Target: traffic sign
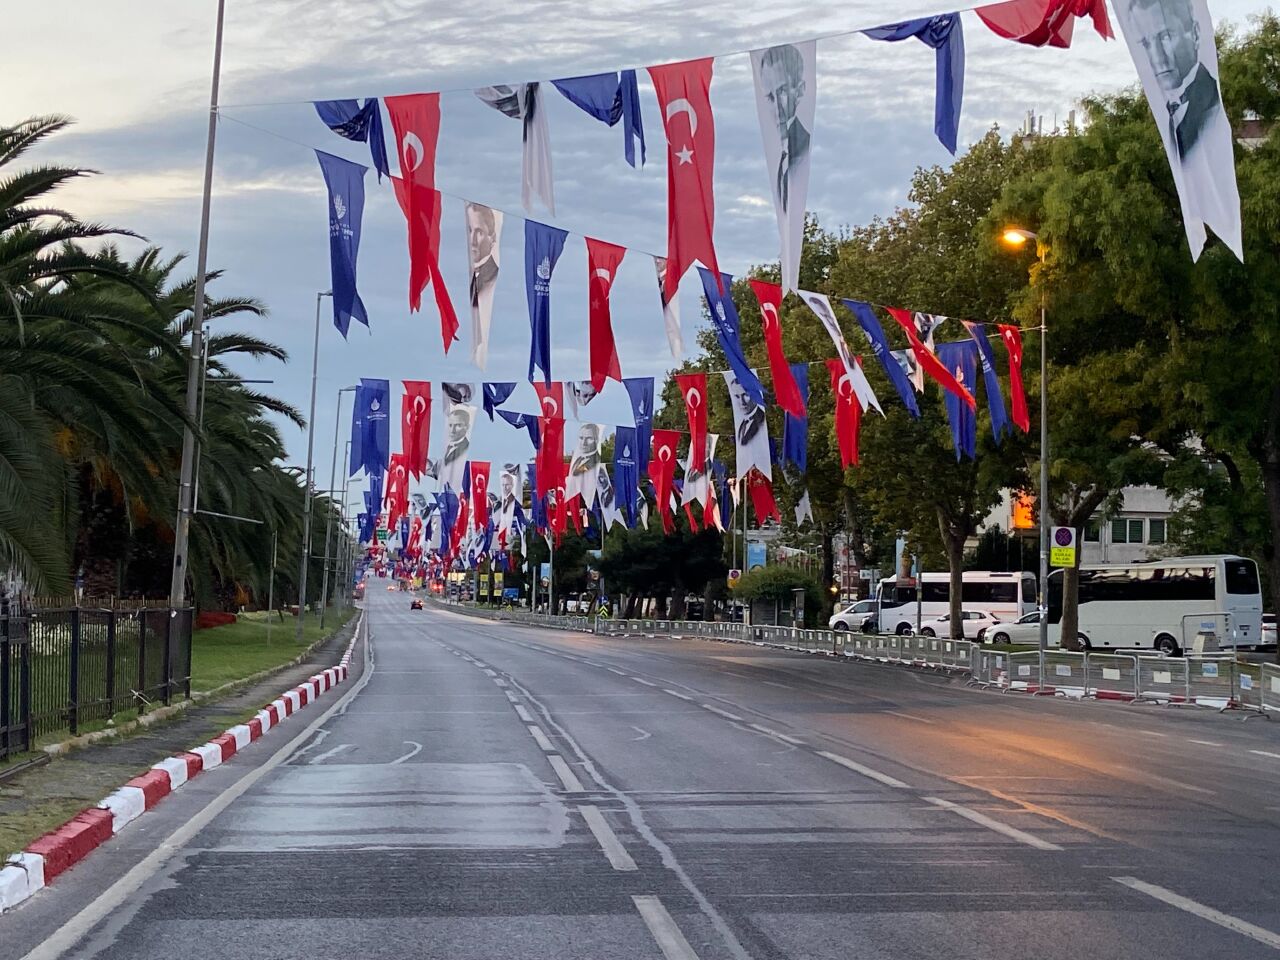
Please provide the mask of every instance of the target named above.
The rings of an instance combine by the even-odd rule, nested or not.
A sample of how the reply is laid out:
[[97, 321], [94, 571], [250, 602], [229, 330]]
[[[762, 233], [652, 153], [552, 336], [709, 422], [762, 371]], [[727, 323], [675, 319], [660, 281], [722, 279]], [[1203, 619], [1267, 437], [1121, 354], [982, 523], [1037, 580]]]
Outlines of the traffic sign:
[[1076, 530], [1072, 527], [1052, 527], [1050, 541], [1050, 565], [1058, 567], [1074, 567], [1076, 563], [1077, 546], [1076, 539]]
[[740, 579], [742, 575], [741, 569], [735, 568], [729, 570], [727, 580], [729, 587], [733, 588]]

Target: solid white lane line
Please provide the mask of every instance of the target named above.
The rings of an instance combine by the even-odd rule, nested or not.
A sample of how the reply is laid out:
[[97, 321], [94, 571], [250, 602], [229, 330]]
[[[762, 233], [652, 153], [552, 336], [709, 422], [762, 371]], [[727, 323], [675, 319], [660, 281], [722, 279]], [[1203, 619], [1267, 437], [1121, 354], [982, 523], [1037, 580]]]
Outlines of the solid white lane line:
[[804, 745], [804, 741], [798, 739], [763, 725], [752, 723], [751, 728], [769, 736], [776, 738], [797, 746]]
[[662, 692], [686, 701], [692, 702], [694, 698], [674, 690], [664, 688]]
[[610, 672], [620, 676], [627, 676], [627, 674], [623, 671], [613, 667], [605, 668]]
[[884, 711], [888, 714], [902, 718], [931, 725], [935, 723], [935, 721], [925, 718], [905, 713], [894, 711]]
[[886, 774], [863, 765], [843, 756], [825, 751], [818, 751], [819, 755], [846, 768], [887, 786], [897, 789], [909, 789], [908, 784]]
[[1256, 755], [1276, 759], [1280, 759], [1280, 753], [1277, 753], [1254, 749], [1249, 752]]
[[1116, 882], [1196, 916], [1252, 939], [1276, 950], [1280, 950], [1280, 935], [1236, 917], [1226, 914], [1166, 889], [1135, 878], [1122, 876], [1110, 878]]
[[528, 724], [531, 724], [535, 722], [533, 717], [523, 705], [517, 704], [515, 706], [515, 711], [520, 719], [522, 721]]
[[996, 820], [979, 812], [944, 799], [932, 797], [924, 797], [925, 801], [955, 813], [975, 823], [1036, 849], [1046, 851], [1062, 851], [1062, 847]]
[[766, 680], [761, 680], [763, 684], [786, 689], [792, 689], [791, 685], [784, 683]]
[[590, 805], [579, 805], [578, 810], [612, 866], [616, 871], [636, 871], [638, 867], [621, 843], [597, 807]]
[[653, 682], [648, 680], [640, 677], [634, 677], [634, 676], [630, 678], [635, 682], [648, 686], [653, 687], [658, 686]]
[[354, 744], [347, 743], [345, 744], [340, 744], [314, 757], [307, 761], [308, 764], [317, 764], [329, 757], [333, 756], [345, 750], [352, 748]]
[[566, 791], [575, 792], [583, 792], [584, 788], [581, 782], [567, 763], [560, 755], [552, 754], [547, 758], [553, 770], [559, 778]]
[[1224, 745], [1217, 742], [1195, 739], [1189, 739], [1189, 742], [1201, 745], [1216, 747], [1221, 747]]
[[483, 671], [486, 675], [492, 678], [496, 678], [496, 672], [489, 668], [485, 668]]
[[725, 718], [735, 721], [743, 721], [742, 717], [709, 704], [704, 704], [700, 705], [707, 710]]
[[392, 761], [391, 764], [399, 764], [407, 761], [423, 750], [423, 744], [412, 741], [403, 741], [404, 744], [413, 747], [408, 753]]
[[537, 726], [530, 725], [528, 729], [538, 746], [544, 751], [551, 752], [555, 749], [543, 731]]
[[698, 956], [681, 932], [675, 922], [657, 896], [633, 896], [632, 899], [643, 920], [659, 946], [666, 960], [698, 960]]
[[1167, 734], [1161, 732], [1149, 730], [1138, 730], [1137, 732], [1144, 735], [1149, 736], [1162, 738], [1167, 737]]

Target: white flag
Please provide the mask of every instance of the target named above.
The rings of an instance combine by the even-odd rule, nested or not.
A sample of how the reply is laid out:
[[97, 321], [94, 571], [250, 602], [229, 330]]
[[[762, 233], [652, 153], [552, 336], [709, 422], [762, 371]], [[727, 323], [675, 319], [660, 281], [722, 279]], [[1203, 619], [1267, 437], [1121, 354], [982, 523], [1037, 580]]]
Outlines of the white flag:
[[812, 525], [813, 517], [809, 493], [806, 488], [795, 508], [795, 515], [797, 527], [801, 526], [806, 518]]
[[478, 88], [475, 92], [477, 97], [509, 117], [523, 120], [522, 203], [526, 211], [533, 213], [532, 199], [535, 194], [551, 214], [555, 215], [550, 137], [541, 87], [537, 82], [513, 85], [502, 85]]
[[736, 470], [745, 477], [753, 466], [758, 469], [765, 478], [771, 478], [771, 455], [764, 407], [757, 404], [746, 388], [741, 385], [733, 371], [724, 371], [723, 375], [727, 384], [733, 410], [735, 429], [735, 458]]
[[1162, 137], [1181, 205], [1184, 224], [1193, 260], [1197, 260], [1206, 242], [1206, 224], [1243, 261], [1241, 214], [1234, 164], [1232, 130], [1221, 100], [1213, 25], [1205, 0], [1113, 0], [1112, 4]]
[[679, 312], [678, 294], [674, 294], [668, 299], [665, 290], [665, 279], [667, 268], [667, 258], [655, 256], [654, 259], [666, 333], [672, 357], [678, 360], [682, 358], [684, 352]]
[[478, 408], [467, 403], [455, 403], [447, 405], [446, 422], [446, 446], [439, 465], [439, 477], [442, 487], [450, 489], [456, 493], [463, 494], [462, 483], [465, 466], [470, 457], [470, 439]]
[[692, 462], [692, 449], [688, 454], [684, 467], [684, 480], [680, 505], [696, 502], [706, 509], [712, 487], [710, 481], [710, 466], [714, 458], [715, 447], [718, 440], [718, 434], [708, 434], [706, 438], [706, 455], [704, 463], [699, 467]]
[[[826, 295], [799, 289], [798, 293], [823, 324], [837, 349], [841, 361], [862, 407], [863, 412], [872, 407], [883, 416], [883, 411], [873, 390], [859, 364], [855, 363], [853, 357], [842, 332], [839, 327], [832, 305]], [[768, 471], [762, 471], [768, 476]]]
[[816, 40], [797, 44], [786, 44], [750, 52], [757, 106], [768, 176], [780, 233], [781, 282], [785, 291], [797, 289], [802, 245], [816, 102]]
[[505, 463], [500, 476], [501, 492], [499, 506], [498, 529], [500, 534], [508, 537], [515, 522], [516, 512], [521, 509], [523, 497], [523, 477], [520, 463]]
[[487, 362], [489, 332], [500, 259], [500, 240], [503, 218], [502, 212], [480, 204], [466, 202], [465, 209], [470, 272], [469, 291], [473, 333], [472, 362], [483, 371]]

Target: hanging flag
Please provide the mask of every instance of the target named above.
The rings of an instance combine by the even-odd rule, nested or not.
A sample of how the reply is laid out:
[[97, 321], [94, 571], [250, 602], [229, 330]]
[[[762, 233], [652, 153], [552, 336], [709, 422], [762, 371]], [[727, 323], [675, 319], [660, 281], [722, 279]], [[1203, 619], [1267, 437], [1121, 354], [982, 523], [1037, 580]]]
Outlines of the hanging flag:
[[831, 303], [826, 295], [802, 290], [797, 292], [819, 319], [831, 338], [864, 412], [870, 407], [884, 415], [877, 398], [860, 365], [856, 363], [840, 328]]
[[536, 195], [551, 214], [555, 215], [553, 188], [552, 161], [548, 123], [540, 83], [532, 83], [483, 87], [474, 91], [478, 98], [508, 117], [522, 120], [523, 155], [522, 160], [522, 205], [527, 212], [533, 213], [532, 199]]
[[1029, 432], [1030, 424], [1023, 383], [1022, 366], [1023, 346], [1019, 326], [1006, 324], [998, 324], [997, 328], [1005, 345], [1008, 356], [1012, 420], [1025, 433]]
[[353, 318], [368, 327], [369, 323], [366, 310], [357, 290], [356, 269], [364, 203], [364, 178], [367, 168], [317, 150], [316, 155], [319, 161], [328, 191], [330, 261], [331, 265], [331, 295], [334, 325], [345, 338]]
[[958, 126], [963, 97], [965, 52], [962, 26], [959, 13], [948, 13], [884, 26], [863, 31], [868, 36], [875, 40], [898, 41], [915, 37], [936, 51], [936, 81], [934, 130], [940, 141], [952, 154], [956, 154]]
[[578, 417], [600, 392], [591, 381], [566, 381], [566, 389], [565, 398], [574, 417]]
[[550, 295], [552, 274], [563, 249], [567, 231], [529, 220], [525, 220], [525, 262], [526, 288], [531, 337], [528, 379], [533, 380], [535, 366], [541, 369], [546, 383], [550, 384], [551, 368], [550, 339]]
[[771, 519], [777, 522], [781, 522], [781, 515], [772, 491], [772, 484], [767, 475], [753, 469], [747, 476], [747, 486], [756, 520], [756, 525], [762, 527], [767, 519]]
[[517, 382], [483, 382], [482, 387], [482, 408], [492, 422], [494, 418], [494, 411], [507, 401], [517, 386]]
[[732, 526], [733, 512], [737, 499], [737, 484], [736, 479], [730, 484], [727, 478], [727, 471], [724, 465], [717, 462], [712, 465], [716, 477], [717, 497], [719, 508], [719, 522], [717, 526], [722, 531], [728, 529]]
[[805, 402], [783, 351], [780, 310], [783, 293], [782, 286], [751, 278], [749, 282], [760, 304], [764, 339], [769, 359], [775, 400], [788, 414], [796, 418], [805, 418]]
[[977, 7], [974, 11], [991, 30], [1003, 37], [1034, 46], [1051, 46], [1065, 48], [1070, 47], [1076, 18], [1091, 17], [1094, 28], [1104, 39], [1112, 39], [1113, 33], [1107, 16], [1105, 0], [1009, 0], [1005, 2]]
[[469, 260], [469, 298], [471, 310], [473, 339], [472, 362], [480, 369], [484, 369], [487, 362], [489, 331], [500, 261], [500, 241], [503, 218], [502, 212], [481, 204], [465, 202], [465, 213]]
[[755, 467], [766, 477], [771, 477], [771, 455], [764, 406], [757, 402], [733, 371], [724, 371], [723, 375], [727, 384], [733, 410], [735, 434], [736, 468], [740, 476]]
[[984, 325], [980, 323], [962, 321], [977, 347], [981, 367], [988, 401], [988, 406], [992, 422], [992, 432], [997, 445], [1005, 432], [1012, 432], [1007, 416], [991, 346], [987, 338]]
[[667, 300], [674, 299], [680, 280], [691, 265], [697, 260], [719, 275], [713, 241], [714, 225], [714, 200], [713, 179], [715, 144], [715, 127], [709, 96], [714, 60], [707, 58], [649, 68], [663, 118], [668, 147], [668, 268], [663, 281]]
[[576, 496], [581, 498], [583, 506], [587, 509], [593, 508], [597, 499], [599, 471], [602, 462], [601, 449], [605, 429], [601, 424], [591, 423], [580, 423], [578, 427], [577, 438], [572, 451], [568, 476], [566, 482], [566, 492], [570, 499]]
[[472, 529], [483, 530], [488, 526], [489, 518], [488, 489], [491, 463], [487, 461], [470, 461], [470, 494], [472, 506]]
[[616, 426], [615, 430], [614, 443], [614, 465], [613, 484], [615, 501], [628, 529], [635, 529], [637, 516], [636, 503], [639, 494], [639, 442], [637, 427]]
[[546, 496], [548, 492], [564, 486], [564, 481], [561, 475], [564, 471], [563, 451], [564, 419], [556, 416], [544, 416], [539, 419], [540, 440], [537, 464], [537, 492], [539, 496]]
[[807, 433], [808, 425], [807, 406], [809, 395], [808, 365], [804, 363], [790, 364], [789, 369], [801, 398], [801, 416], [794, 416], [790, 413], [784, 414], [782, 453], [783, 466], [788, 462], [792, 463], [802, 475], [807, 471]]
[[528, 479], [528, 484], [531, 492], [530, 515], [530, 522], [539, 533], [544, 532], [547, 526], [546, 500], [544, 495], [539, 493], [540, 487], [536, 461], [527, 464], [526, 468]]
[[700, 462], [695, 459], [691, 447], [684, 465], [684, 475], [680, 501], [682, 506], [697, 502], [702, 508], [705, 516], [711, 491], [710, 474], [718, 438], [718, 434], [709, 434], [706, 438], [706, 457]]
[[524, 520], [522, 507], [523, 497], [523, 482], [520, 463], [508, 462], [503, 465], [500, 477], [501, 493], [498, 505], [499, 518], [498, 522], [499, 542], [505, 548], [509, 543], [512, 530], [523, 526]]
[[425, 473], [429, 452], [430, 419], [432, 399], [430, 382], [404, 380], [405, 393], [402, 398], [402, 445], [408, 470], [416, 478], [421, 479]]
[[532, 385], [538, 397], [542, 417], [558, 417], [563, 418], [565, 414], [565, 395], [563, 381], [553, 381], [545, 384], [534, 382]]
[[691, 451], [694, 463], [703, 463], [706, 459], [707, 390], [706, 373], [674, 374], [675, 379], [683, 399], [688, 419]]
[[350, 465], [349, 475], [353, 475], [363, 468], [369, 476], [384, 474], [386, 470], [390, 451], [389, 428], [390, 388], [388, 380], [362, 378], [356, 392], [352, 415]]
[[678, 297], [674, 294], [668, 295], [665, 286], [667, 267], [667, 258], [654, 257], [665, 328], [671, 354], [674, 359], [679, 360], [683, 357], [683, 343], [680, 322]]
[[383, 176], [390, 176], [390, 172], [380, 109], [377, 98], [369, 98], [361, 106], [353, 99], [321, 101], [314, 101], [313, 104], [320, 118], [333, 132], [346, 139], [358, 142], [368, 142], [373, 165], [377, 171], [379, 182]]
[[444, 407], [446, 415], [453, 406], [459, 404], [470, 404], [474, 397], [475, 389], [474, 384], [462, 382], [441, 381], [441, 389], [444, 399]]
[[444, 487], [465, 494], [467, 489], [463, 482], [463, 475], [465, 466], [469, 459], [471, 434], [478, 411], [475, 406], [463, 403], [454, 403], [449, 405], [445, 416], [446, 422], [446, 447], [439, 466], [438, 479]]
[[627, 251], [623, 247], [586, 237], [588, 257], [589, 327], [589, 349], [591, 382], [597, 392], [603, 388], [606, 379], [610, 378], [621, 381], [621, 372], [611, 322], [610, 295], [617, 269]]
[[885, 307], [906, 333], [916, 361], [920, 368], [946, 390], [958, 396], [972, 409], [976, 409], [976, 400], [966, 386], [958, 383], [944, 364], [940, 363], [939, 358], [922, 342], [915, 323], [910, 311], [901, 308]]
[[654, 486], [657, 505], [665, 527], [669, 524], [672, 496], [674, 488], [674, 473], [677, 461], [676, 453], [680, 438], [679, 431], [658, 429], [653, 431], [653, 454], [649, 463], [649, 476]]
[[651, 442], [654, 393], [654, 378], [650, 377], [624, 379], [623, 384], [629, 394], [633, 415], [633, 421], [636, 431], [636, 446], [638, 471], [647, 475]]
[[706, 300], [718, 342], [739, 382], [748, 390], [757, 405], [764, 406], [764, 388], [746, 360], [740, 340], [740, 319], [731, 296], [732, 275], [726, 274], [717, 274], [700, 267], [699, 270]]
[[758, 113], [768, 176], [780, 235], [782, 286], [788, 291], [797, 289], [804, 231], [805, 209], [810, 169], [811, 137], [814, 127], [816, 100], [816, 39], [797, 44], [785, 44], [750, 52]]
[[798, 529], [806, 520], [812, 525], [814, 522], [809, 492], [806, 487], [802, 494], [794, 509], [796, 525]]
[[[916, 311], [911, 313], [911, 319], [920, 341], [929, 352], [936, 353], [935, 336], [937, 329], [950, 318]], [[925, 370], [916, 360], [913, 353], [909, 353], [910, 360], [902, 365], [918, 394], [924, 391]]]
[[399, 518], [408, 514], [408, 470], [401, 453], [391, 454], [387, 469], [388, 476], [384, 503], [388, 513], [388, 529], [395, 529]]
[[1183, 221], [1193, 261], [1197, 261], [1207, 241], [1206, 226], [1243, 262], [1240, 202], [1235, 172], [1232, 127], [1221, 99], [1214, 29], [1206, 0], [1122, 0], [1113, 6], [1164, 144], [1182, 210]]
[[[972, 460], [976, 458], [976, 415], [975, 408], [963, 402], [955, 394], [947, 393], [944, 398], [956, 453], [956, 460], [960, 460], [962, 454]], [[978, 354], [978, 344], [972, 340], [942, 343], [939, 347], [937, 358], [963, 388], [975, 383]]]
[[919, 418], [920, 414], [909, 377], [890, 349], [883, 329], [870, 304], [852, 299], [843, 299], [844, 304], [853, 314], [871, 346], [874, 355], [910, 413], [912, 417]]
[[824, 362], [829, 372], [834, 401], [834, 428], [841, 458], [842, 470], [847, 469], [850, 464], [858, 465], [858, 445], [862, 408], [857, 399], [854, 385], [840, 359], [832, 358]]
[[621, 120], [623, 124], [624, 154], [628, 164], [635, 168], [635, 143], [639, 143], [642, 166], [645, 161], [645, 142], [638, 90], [636, 70], [624, 70], [619, 73], [606, 73], [551, 81], [568, 100], [593, 117], [611, 127]]

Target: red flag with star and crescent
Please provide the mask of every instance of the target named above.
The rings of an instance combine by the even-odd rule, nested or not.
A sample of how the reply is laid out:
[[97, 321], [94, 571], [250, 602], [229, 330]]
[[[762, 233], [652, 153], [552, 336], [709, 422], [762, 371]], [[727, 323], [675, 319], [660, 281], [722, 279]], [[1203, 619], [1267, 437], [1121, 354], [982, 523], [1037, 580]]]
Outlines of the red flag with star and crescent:
[[656, 502], [666, 528], [671, 510], [671, 503], [677, 457], [677, 449], [681, 435], [679, 431], [658, 429], [652, 432], [653, 453], [649, 463], [649, 475], [654, 487]]
[[[858, 446], [862, 408], [842, 359], [834, 358], [824, 361], [829, 372], [834, 399], [834, 423], [843, 470], [851, 464], [858, 465]], [[861, 365], [861, 357], [855, 357], [855, 364]]]
[[781, 515], [773, 493], [771, 480], [763, 475], [758, 469], [753, 467], [747, 475], [747, 485], [757, 525], [761, 527], [766, 519], [772, 519], [776, 522], [781, 522]]
[[538, 497], [545, 497], [547, 493], [563, 485], [563, 441], [565, 420], [558, 416], [544, 416], [539, 418], [540, 440], [536, 458], [536, 491]]
[[668, 300], [675, 295], [680, 279], [695, 261], [700, 262], [719, 278], [720, 273], [713, 244], [714, 218], [713, 178], [715, 143], [715, 124], [709, 97], [714, 60], [705, 58], [648, 68], [658, 99], [668, 143], [668, 250], [664, 289]]
[[1092, 20], [1094, 28], [1105, 40], [1114, 37], [1109, 21], [1104, 0], [1009, 0], [1005, 2], [976, 7], [975, 12], [991, 30], [1001, 36], [1022, 43], [1035, 46], [1069, 47], [1072, 40], [1075, 19], [1089, 16]]
[[707, 382], [705, 373], [692, 373], [674, 375], [684, 401], [689, 424], [691, 464], [705, 464], [706, 458], [707, 410]]
[[911, 311], [901, 308], [885, 307], [903, 329], [906, 334], [915, 357], [921, 368], [941, 386], [961, 399], [972, 409], [976, 409], [976, 401], [973, 395], [963, 384], [959, 383], [933, 351], [920, 340]]
[[783, 294], [781, 285], [751, 278], [749, 282], [760, 304], [764, 339], [768, 355], [775, 397], [779, 406], [794, 417], [802, 419], [806, 416], [804, 400], [783, 350], [780, 311]]
[[1030, 424], [1022, 377], [1022, 366], [1023, 346], [1019, 327], [1011, 324], [997, 324], [997, 328], [1008, 353], [1012, 420], [1024, 433], [1029, 432]]
[[491, 463], [487, 461], [470, 461], [470, 472], [473, 528], [481, 531], [487, 527], [489, 518], [488, 505], [488, 492]]
[[392, 453], [389, 459], [386, 490], [384, 500], [388, 513], [387, 528], [394, 531], [400, 517], [408, 514], [408, 470], [403, 453]]
[[621, 382], [621, 370], [611, 323], [611, 290], [618, 267], [626, 252], [624, 247], [586, 237], [589, 273], [589, 350], [591, 383], [597, 391], [601, 390], [608, 377]]
[[402, 443], [406, 465], [410, 473], [417, 479], [421, 479], [425, 472], [429, 451], [431, 401], [431, 383], [424, 381], [404, 380], [405, 393], [402, 397]]
[[538, 397], [542, 418], [564, 418], [564, 385], [562, 381], [555, 381], [545, 384], [534, 381], [532, 384]]

